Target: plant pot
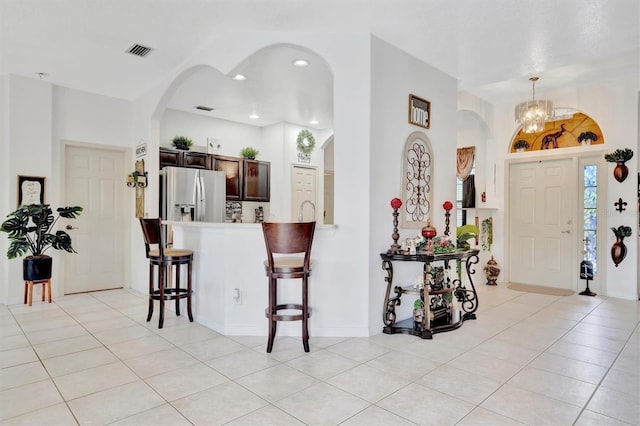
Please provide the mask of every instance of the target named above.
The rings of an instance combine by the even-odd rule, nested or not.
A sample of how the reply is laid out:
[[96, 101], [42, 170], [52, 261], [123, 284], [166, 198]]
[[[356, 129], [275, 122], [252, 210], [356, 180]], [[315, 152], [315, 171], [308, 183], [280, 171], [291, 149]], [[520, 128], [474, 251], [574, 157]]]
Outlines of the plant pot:
[[23, 279], [26, 281], [34, 281], [50, 279], [52, 274], [52, 258], [45, 255], [38, 256], [28, 256], [23, 259]]
[[498, 264], [495, 260], [493, 256], [492, 256], [485, 266], [484, 270], [487, 280], [486, 285], [494, 286], [497, 285], [497, 280], [499, 276], [501, 270]]
[[616, 236], [616, 242], [612, 245], [611, 250], [611, 256], [614, 263], [616, 267], [623, 261], [626, 256], [627, 252], [627, 248], [623, 241], [624, 237], [620, 236]]
[[618, 161], [615, 168], [614, 169], [613, 174], [615, 179], [619, 182], [623, 182], [627, 177], [629, 172], [625, 162], [619, 161]]

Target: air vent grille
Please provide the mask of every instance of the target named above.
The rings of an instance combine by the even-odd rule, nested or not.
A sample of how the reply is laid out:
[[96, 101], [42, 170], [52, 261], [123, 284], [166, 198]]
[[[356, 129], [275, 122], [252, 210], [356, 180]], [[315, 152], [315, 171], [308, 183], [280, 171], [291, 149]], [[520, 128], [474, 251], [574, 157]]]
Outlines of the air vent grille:
[[136, 45], [131, 46], [126, 52], [133, 55], [141, 57], [145, 57], [154, 49], [138, 44], [134, 44]]
[[214, 108], [200, 105], [193, 107], [196, 109], [209, 112], [214, 110]]

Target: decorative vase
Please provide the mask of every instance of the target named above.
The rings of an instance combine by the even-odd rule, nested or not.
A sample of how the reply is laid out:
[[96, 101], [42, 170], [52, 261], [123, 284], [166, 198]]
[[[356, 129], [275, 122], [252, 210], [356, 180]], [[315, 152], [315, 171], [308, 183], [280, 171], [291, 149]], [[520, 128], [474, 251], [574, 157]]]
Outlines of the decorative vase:
[[620, 235], [616, 235], [616, 242], [612, 245], [611, 250], [611, 256], [614, 263], [616, 267], [623, 261], [626, 256], [627, 252], [627, 248], [623, 241], [624, 237]]
[[39, 256], [28, 256], [23, 259], [23, 277], [24, 281], [32, 281], [45, 280], [51, 278], [52, 272], [52, 257], [45, 255], [41, 255]]
[[497, 280], [501, 270], [498, 264], [495, 260], [493, 256], [492, 256], [485, 266], [484, 270], [487, 280], [486, 285], [490, 285], [493, 286], [497, 285]]
[[422, 236], [428, 239], [434, 238], [437, 234], [437, 232], [436, 228], [431, 225], [430, 221], [431, 220], [427, 221], [427, 225], [422, 228], [421, 232]]
[[623, 182], [627, 177], [629, 172], [625, 162], [621, 161], [617, 161], [619, 162], [616, 162], [616, 166], [613, 171], [614, 177], [618, 182]]

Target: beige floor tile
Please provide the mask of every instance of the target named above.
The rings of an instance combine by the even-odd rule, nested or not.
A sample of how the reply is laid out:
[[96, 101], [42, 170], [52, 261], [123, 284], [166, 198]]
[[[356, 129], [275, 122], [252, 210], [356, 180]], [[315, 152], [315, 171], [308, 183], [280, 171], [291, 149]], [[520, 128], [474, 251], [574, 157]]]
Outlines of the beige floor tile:
[[36, 331], [53, 329], [63, 327], [68, 327], [73, 326], [79, 324], [76, 320], [69, 316], [65, 315], [61, 315], [54, 318], [46, 319], [47, 320], [32, 321], [20, 324], [22, 330], [26, 333], [31, 333]]
[[338, 389], [325, 383], [319, 383], [301, 391], [293, 394], [273, 404], [308, 425], [329, 425], [338, 424], [343, 421], [361, 411], [370, 405], [368, 402], [353, 395]]
[[130, 318], [123, 315], [118, 314], [119, 316], [102, 320], [98, 320], [90, 322], [83, 322], [83, 324], [87, 330], [89, 330], [92, 334], [102, 331], [117, 328], [129, 327], [138, 324]]
[[617, 420], [637, 425], [640, 424], [640, 400], [637, 395], [632, 395], [601, 387], [595, 393], [593, 397], [587, 406], [587, 409], [609, 417], [613, 417]]
[[607, 368], [593, 364], [568, 358], [563, 356], [551, 354], [547, 352], [541, 355], [530, 363], [528, 366], [573, 378], [582, 381], [597, 385], [602, 379], [607, 372]]
[[329, 351], [358, 362], [367, 362], [390, 351], [390, 349], [386, 347], [372, 343], [365, 339], [353, 338], [328, 347], [327, 350]]
[[166, 402], [161, 397], [145, 384], [141, 381], [134, 382], [88, 395], [68, 402], [70, 408], [81, 425], [96, 424], [106, 424], [114, 422], [162, 405]]
[[14, 322], [8, 324], [0, 326], [0, 338], [4, 338], [10, 336], [18, 335], [22, 335], [23, 333], [18, 323]]
[[[28, 347], [30, 345], [24, 334], [20, 333], [21, 334], [17, 334], [9, 336], [0, 336], [0, 351], [15, 349], [24, 347]], [[1, 329], [4, 326], [0, 326]]]
[[522, 364], [503, 360], [472, 350], [456, 358], [448, 363], [449, 366], [480, 375], [487, 378], [501, 382], [505, 382], [517, 373], [523, 367]]
[[360, 365], [327, 380], [327, 383], [352, 394], [371, 403], [375, 403], [381, 399], [389, 395], [410, 383], [410, 381], [399, 377], [392, 372], [385, 372], [366, 365]]
[[162, 335], [165, 339], [178, 346], [182, 346], [219, 337], [223, 337], [218, 333], [201, 325], [194, 323], [187, 327], [179, 329], [167, 330], [167, 332]]
[[90, 335], [84, 335], [45, 343], [37, 344], [33, 346], [38, 355], [41, 359], [45, 359], [96, 348], [102, 346], [100, 342]]
[[543, 395], [581, 407], [584, 407], [596, 388], [596, 385], [578, 380], [569, 377], [530, 367], [526, 367], [513, 377], [508, 383], [517, 387]]
[[305, 425], [303, 423], [273, 405], [268, 405], [230, 422], [225, 424], [229, 426], [246, 426], [267, 425], [292, 426]]
[[[272, 352], [266, 355], [270, 358], [280, 362], [285, 362], [301, 356], [305, 356], [306, 355], [300, 338], [287, 337], [281, 336], [276, 336], [272, 350]], [[252, 349], [257, 352], [266, 354], [266, 339], [264, 345]]]
[[242, 377], [236, 380], [237, 383], [266, 400], [270, 402], [277, 401], [285, 397], [303, 390], [318, 382], [317, 380], [292, 368], [285, 365], [279, 365]]
[[28, 413], [63, 402], [63, 399], [51, 380], [47, 379], [42, 381], [21, 386], [5, 390], [0, 392], [0, 420], [10, 419], [10, 418]]
[[0, 391], [15, 387], [48, 379], [49, 375], [40, 362], [37, 361], [0, 369]]
[[629, 424], [601, 414], [588, 410], [584, 410], [581, 414], [578, 420], [575, 422], [575, 426], [628, 426]]
[[258, 352], [247, 348], [241, 349], [243, 350], [217, 357], [205, 363], [210, 366], [222, 374], [231, 379], [236, 379], [274, 366], [279, 364], [279, 362], [268, 357], [267, 354]]
[[373, 405], [372, 405], [339, 425], [344, 426], [405, 426], [414, 425], [415, 423], [409, 421], [388, 411]]
[[455, 368], [446, 364], [435, 369], [416, 381], [416, 383], [468, 402], [474, 404], [479, 404], [501, 386], [503, 382], [485, 377], [475, 373]]
[[192, 423], [198, 425], [222, 425], [246, 415], [268, 405], [266, 401], [253, 393], [233, 382], [228, 382], [220, 385], [173, 402], [172, 405], [177, 409]]
[[481, 407], [494, 412], [529, 425], [571, 425], [580, 414], [582, 408], [537, 393], [521, 389], [515, 386], [507, 384], [502, 387], [481, 404]]
[[218, 357], [234, 353], [246, 349], [243, 345], [225, 337], [216, 337], [211, 339], [202, 341], [194, 342], [189, 344], [181, 345], [181, 349], [193, 356], [195, 358], [201, 361], [208, 361]]
[[455, 425], [466, 426], [478, 426], [482, 425], [491, 426], [517, 426], [525, 424], [480, 407], [476, 407], [459, 422]]
[[525, 348], [503, 340], [498, 336], [480, 344], [473, 349], [476, 352], [484, 354], [493, 357], [511, 362], [515, 364], [523, 365], [527, 364], [540, 355], [541, 352], [533, 349]]
[[385, 372], [392, 372], [400, 378], [404, 379], [410, 382], [418, 380], [421, 377], [444, 364], [409, 353], [394, 350], [365, 363], [365, 365], [372, 367]]
[[620, 392], [626, 393], [630, 395], [636, 395], [640, 397], [640, 365], [637, 365], [636, 372], [630, 371], [624, 371], [613, 369], [609, 371], [601, 385], [601, 387], [614, 390]]
[[174, 347], [171, 343], [159, 336], [154, 335], [113, 344], [107, 346], [113, 353], [121, 359], [129, 359], [159, 351], [170, 349]]
[[605, 367], [610, 367], [615, 360], [616, 354], [611, 352], [572, 343], [561, 342], [557, 342], [548, 349], [547, 353], [558, 355], [577, 360]]
[[88, 395], [97, 392], [116, 387], [124, 384], [133, 382], [140, 379], [120, 361], [114, 363], [103, 365], [54, 378], [54, 381], [66, 401], [68, 401]]
[[100, 347], [83, 351], [46, 359], [42, 361], [49, 374], [54, 378], [60, 376], [95, 367], [102, 365], [113, 363], [119, 360], [114, 354], [104, 347]]
[[198, 363], [198, 360], [187, 353], [175, 347], [165, 350], [159, 351], [133, 358], [126, 359], [125, 362], [139, 377], [145, 378]]
[[138, 324], [133, 325], [124, 327], [116, 327], [111, 329], [107, 329], [93, 333], [93, 336], [103, 344], [105, 345], [109, 345], [139, 338], [153, 336], [154, 332]]
[[[420, 425], [432, 425], [436, 426], [445, 425], [451, 425], [455, 424], [470, 412], [474, 407], [474, 405], [444, 394], [435, 390], [413, 383], [405, 387], [377, 403], [378, 406], [399, 416]], [[428, 403], [421, 403], [421, 401], [428, 401]]]
[[227, 382], [227, 378], [205, 364], [199, 363], [190, 366], [177, 369], [147, 378], [146, 383], [152, 387], [159, 394], [168, 401], [173, 401]]
[[575, 330], [571, 330], [558, 341], [561, 342], [576, 344], [610, 352], [617, 353], [624, 347], [625, 341], [606, 336], [585, 333]]
[[7, 426], [11, 425], [16, 426], [52, 425], [53, 426], [77, 426], [77, 423], [68, 407], [65, 403], [59, 403], [54, 405], [36, 410], [4, 421], [0, 421], [0, 425]]
[[88, 335], [87, 329], [79, 325], [69, 326], [44, 330], [40, 330], [28, 333], [25, 333], [31, 344], [36, 345], [38, 344], [76, 337]]
[[285, 364], [319, 380], [326, 380], [360, 364], [357, 362], [334, 353], [324, 350], [315, 350], [304, 356], [299, 357], [287, 362]]
[[38, 358], [32, 347], [28, 346], [29, 347], [23, 347], [2, 351], [0, 353], [0, 368], [6, 368], [31, 362], [38, 361]]
[[115, 422], [110, 424], [110, 426], [188, 426], [193, 425], [179, 412], [168, 404], [164, 404], [150, 409]]

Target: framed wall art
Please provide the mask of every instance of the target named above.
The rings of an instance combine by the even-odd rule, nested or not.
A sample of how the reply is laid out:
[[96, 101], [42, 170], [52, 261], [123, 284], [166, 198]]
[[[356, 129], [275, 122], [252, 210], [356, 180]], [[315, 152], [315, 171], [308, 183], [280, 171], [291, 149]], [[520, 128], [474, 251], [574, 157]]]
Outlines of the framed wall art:
[[409, 123], [425, 128], [430, 128], [430, 102], [414, 95], [410, 93], [409, 98]]
[[17, 182], [18, 206], [36, 204], [44, 204], [45, 184], [45, 177], [22, 176], [18, 174]]

